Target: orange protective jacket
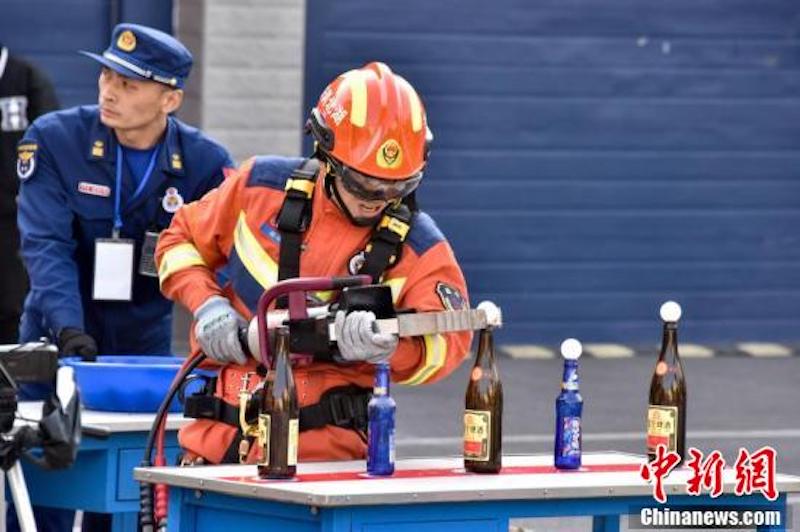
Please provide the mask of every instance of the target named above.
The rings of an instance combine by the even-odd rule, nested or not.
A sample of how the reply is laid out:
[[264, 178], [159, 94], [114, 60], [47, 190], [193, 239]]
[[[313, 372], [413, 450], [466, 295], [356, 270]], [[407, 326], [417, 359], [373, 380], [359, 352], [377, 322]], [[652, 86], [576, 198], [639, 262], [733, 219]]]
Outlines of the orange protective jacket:
[[[159, 240], [156, 255], [162, 292], [193, 312], [212, 295], [223, 295], [247, 320], [253, 316], [260, 294], [277, 281], [280, 236], [276, 227], [276, 217], [283, 203], [285, 184], [292, 171], [302, 164], [303, 159], [267, 156], [250, 159], [226, 178], [222, 185], [199, 200], [181, 208]], [[396, 308], [412, 308], [418, 311], [438, 311], [467, 305], [466, 284], [451, 248], [430, 217], [419, 211], [415, 216], [398, 263], [385, 272], [382, 282], [391, 287]], [[317, 179], [312, 206], [312, 220], [304, 236], [300, 262], [300, 277], [349, 275], [348, 266], [354, 256], [365, 249], [373, 228], [354, 226], [327, 195], [322, 176]], [[417, 385], [436, 381], [451, 373], [468, 354], [472, 336], [471, 331], [402, 339], [391, 359], [392, 380], [402, 384]], [[374, 371], [369, 363], [342, 365], [314, 361], [311, 365], [295, 368], [294, 375], [300, 407], [315, 404], [326, 390], [349, 384], [371, 386]], [[355, 431], [332, 426], [327, 426], [300, 434], [299, 459], [304, 461], [364, 458], [366, 445]], [[238, 429], [220, 422], [200, 418], [182, 428], [178, 440], [185, 450], [212, 463], [220, 463]], [[216, 394], [230, 404], [237, 405], [243, 374], [255, 371], [256, 361], [250, 361], [244, 366], [232, 364], [220, 368]], [[193, 351], [199, 350], [192, 330], [191, 343]], [[258, 378], [251, 378], [247, 388], [252, 389], [257, 383]], [[257, 459], [257, 452], [250, 452], [249, 461]], [[332, 294], [317, 294], [324, 300]]]

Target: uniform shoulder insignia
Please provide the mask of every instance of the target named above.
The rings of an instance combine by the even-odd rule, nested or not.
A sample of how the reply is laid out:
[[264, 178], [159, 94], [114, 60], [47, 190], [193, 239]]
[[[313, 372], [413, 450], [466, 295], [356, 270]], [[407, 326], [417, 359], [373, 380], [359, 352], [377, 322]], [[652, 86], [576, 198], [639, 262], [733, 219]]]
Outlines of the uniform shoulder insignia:
[[407, 239], [408, 243], [417, 255], [422, 255], [439, 242], [446, 239], [432, 218], [424, 212], [416, 212], [412, 222], [412, 226]]
[[444, 282], [438, 282], [436, 286], [436, 292], [446, 310], [460, 310], [465, 308], [465, 301], [463, 296], [458, 289]]
[[36, 155], [38, 147], [37, 143], [29, 140], [22, 140], [17, 147], [17, 174], [20, 180], [24, 181], [28, 179], [34, 174], [36, 167]]

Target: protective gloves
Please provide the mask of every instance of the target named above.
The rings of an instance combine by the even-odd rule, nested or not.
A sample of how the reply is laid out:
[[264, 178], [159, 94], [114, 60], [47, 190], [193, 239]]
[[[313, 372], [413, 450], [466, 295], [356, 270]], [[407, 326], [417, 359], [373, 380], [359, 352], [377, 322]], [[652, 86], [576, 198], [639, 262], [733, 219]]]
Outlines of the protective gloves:
[[377, 333], [373, 331], [373, 325], [376, 320], [375, 313], [368, 311], [354, 311], [347, 314], [343, 311], [338, 311], [335, 318], [336, 339], [340, 355], [346, 361], [362, 361], [375, 364], [387, 361], [398, 346], [398, 337], [392, 334], [384, 333]]
[[246, 322], [233, 308], [226, 298], [219, 296], [211, 296], [193, 313], [196, 323], [194, 331], [197, 340], [206, 356], [224, 364], [231, 363], [243, 364], [247, 361], [239, 339], [239, 329], [245, 326]]
[[79, 356], [86, 361], [95, 361], [97, 356], [98, 350], [97, 345], [94, 339], [83, 331], [79, 329], [70, 327], [66, 327], [61, 330], [57, 341], [59, 352], [61, 356]]

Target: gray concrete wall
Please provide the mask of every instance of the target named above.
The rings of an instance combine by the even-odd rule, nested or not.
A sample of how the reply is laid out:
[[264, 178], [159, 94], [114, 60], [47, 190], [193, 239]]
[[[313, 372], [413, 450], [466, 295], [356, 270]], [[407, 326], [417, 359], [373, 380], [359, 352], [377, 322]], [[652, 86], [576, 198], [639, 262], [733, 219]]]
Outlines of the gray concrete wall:
[[187, 91], [187, 116], [195, 117], [206, 131], [228, 147], [238, 163], [251, 155], [270, 153], [289, 155], [299, 155], [301, 147], [301, 131], [304, 115], [302, 107], [305, 0], [178, 0], [178, 36], [186, 41], [200, 59], [191, 86]]
[[[303, 64], [305, 29], [305, 0], [176, 0], [175, 27], [178, 38], [190, 48], [195, 58], [193, 71], [186, 88], [186, 98], [179, 116], [189, 123], [200, 127], [228, 148], [237, 163], [255, 154], [300, 155], [301, 135], [305, 112], [302, 108], [303, 94]], [[187, 341], [191, 318], [183, 309], [176, 308], [173, 330], [173, 352], [184, 353], [188, 350]]]

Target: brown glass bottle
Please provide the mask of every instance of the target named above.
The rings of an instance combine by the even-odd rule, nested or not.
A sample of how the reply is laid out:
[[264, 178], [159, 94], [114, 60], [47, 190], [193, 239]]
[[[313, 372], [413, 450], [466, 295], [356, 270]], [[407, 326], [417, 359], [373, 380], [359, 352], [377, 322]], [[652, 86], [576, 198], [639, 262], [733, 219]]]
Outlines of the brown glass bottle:
[[262, 412], [259, 416], [259, 442], [262, 446], [262, 457], [258, 465], [258, 474], [260, 478], [276, 479], [293, 477], [296, 471], [299, 437], [299, 409], [296, 390], [289, 358], [289, 333], [287, 328], [283, 327], [277, 330], [274, 367], [263, 396]]
[[647, 417], [647, 446], [648, 458], [652, 461], [655, 457], [657, 445], [662, 444], [666, 445], [668, 451], [676, 451], [683, 459], [685, 455], [686, 413], [686, 385], [683, 367], [678, 353], [677, 320], [680, 314], [679, 306], [674, 318], [666, 317], [662, 306], [662, 319], [664, 319], [662, 347], [653, 374], [650, 387]]
[[478, 473], [498, 473], [502, 465], [502, 428], [503, 394], [502, 385], [496, 366], [492, 330], [487, 328], [480, 331], [475, 363], [471, 372], [465, 399], [463, 457], [466, 471]]

